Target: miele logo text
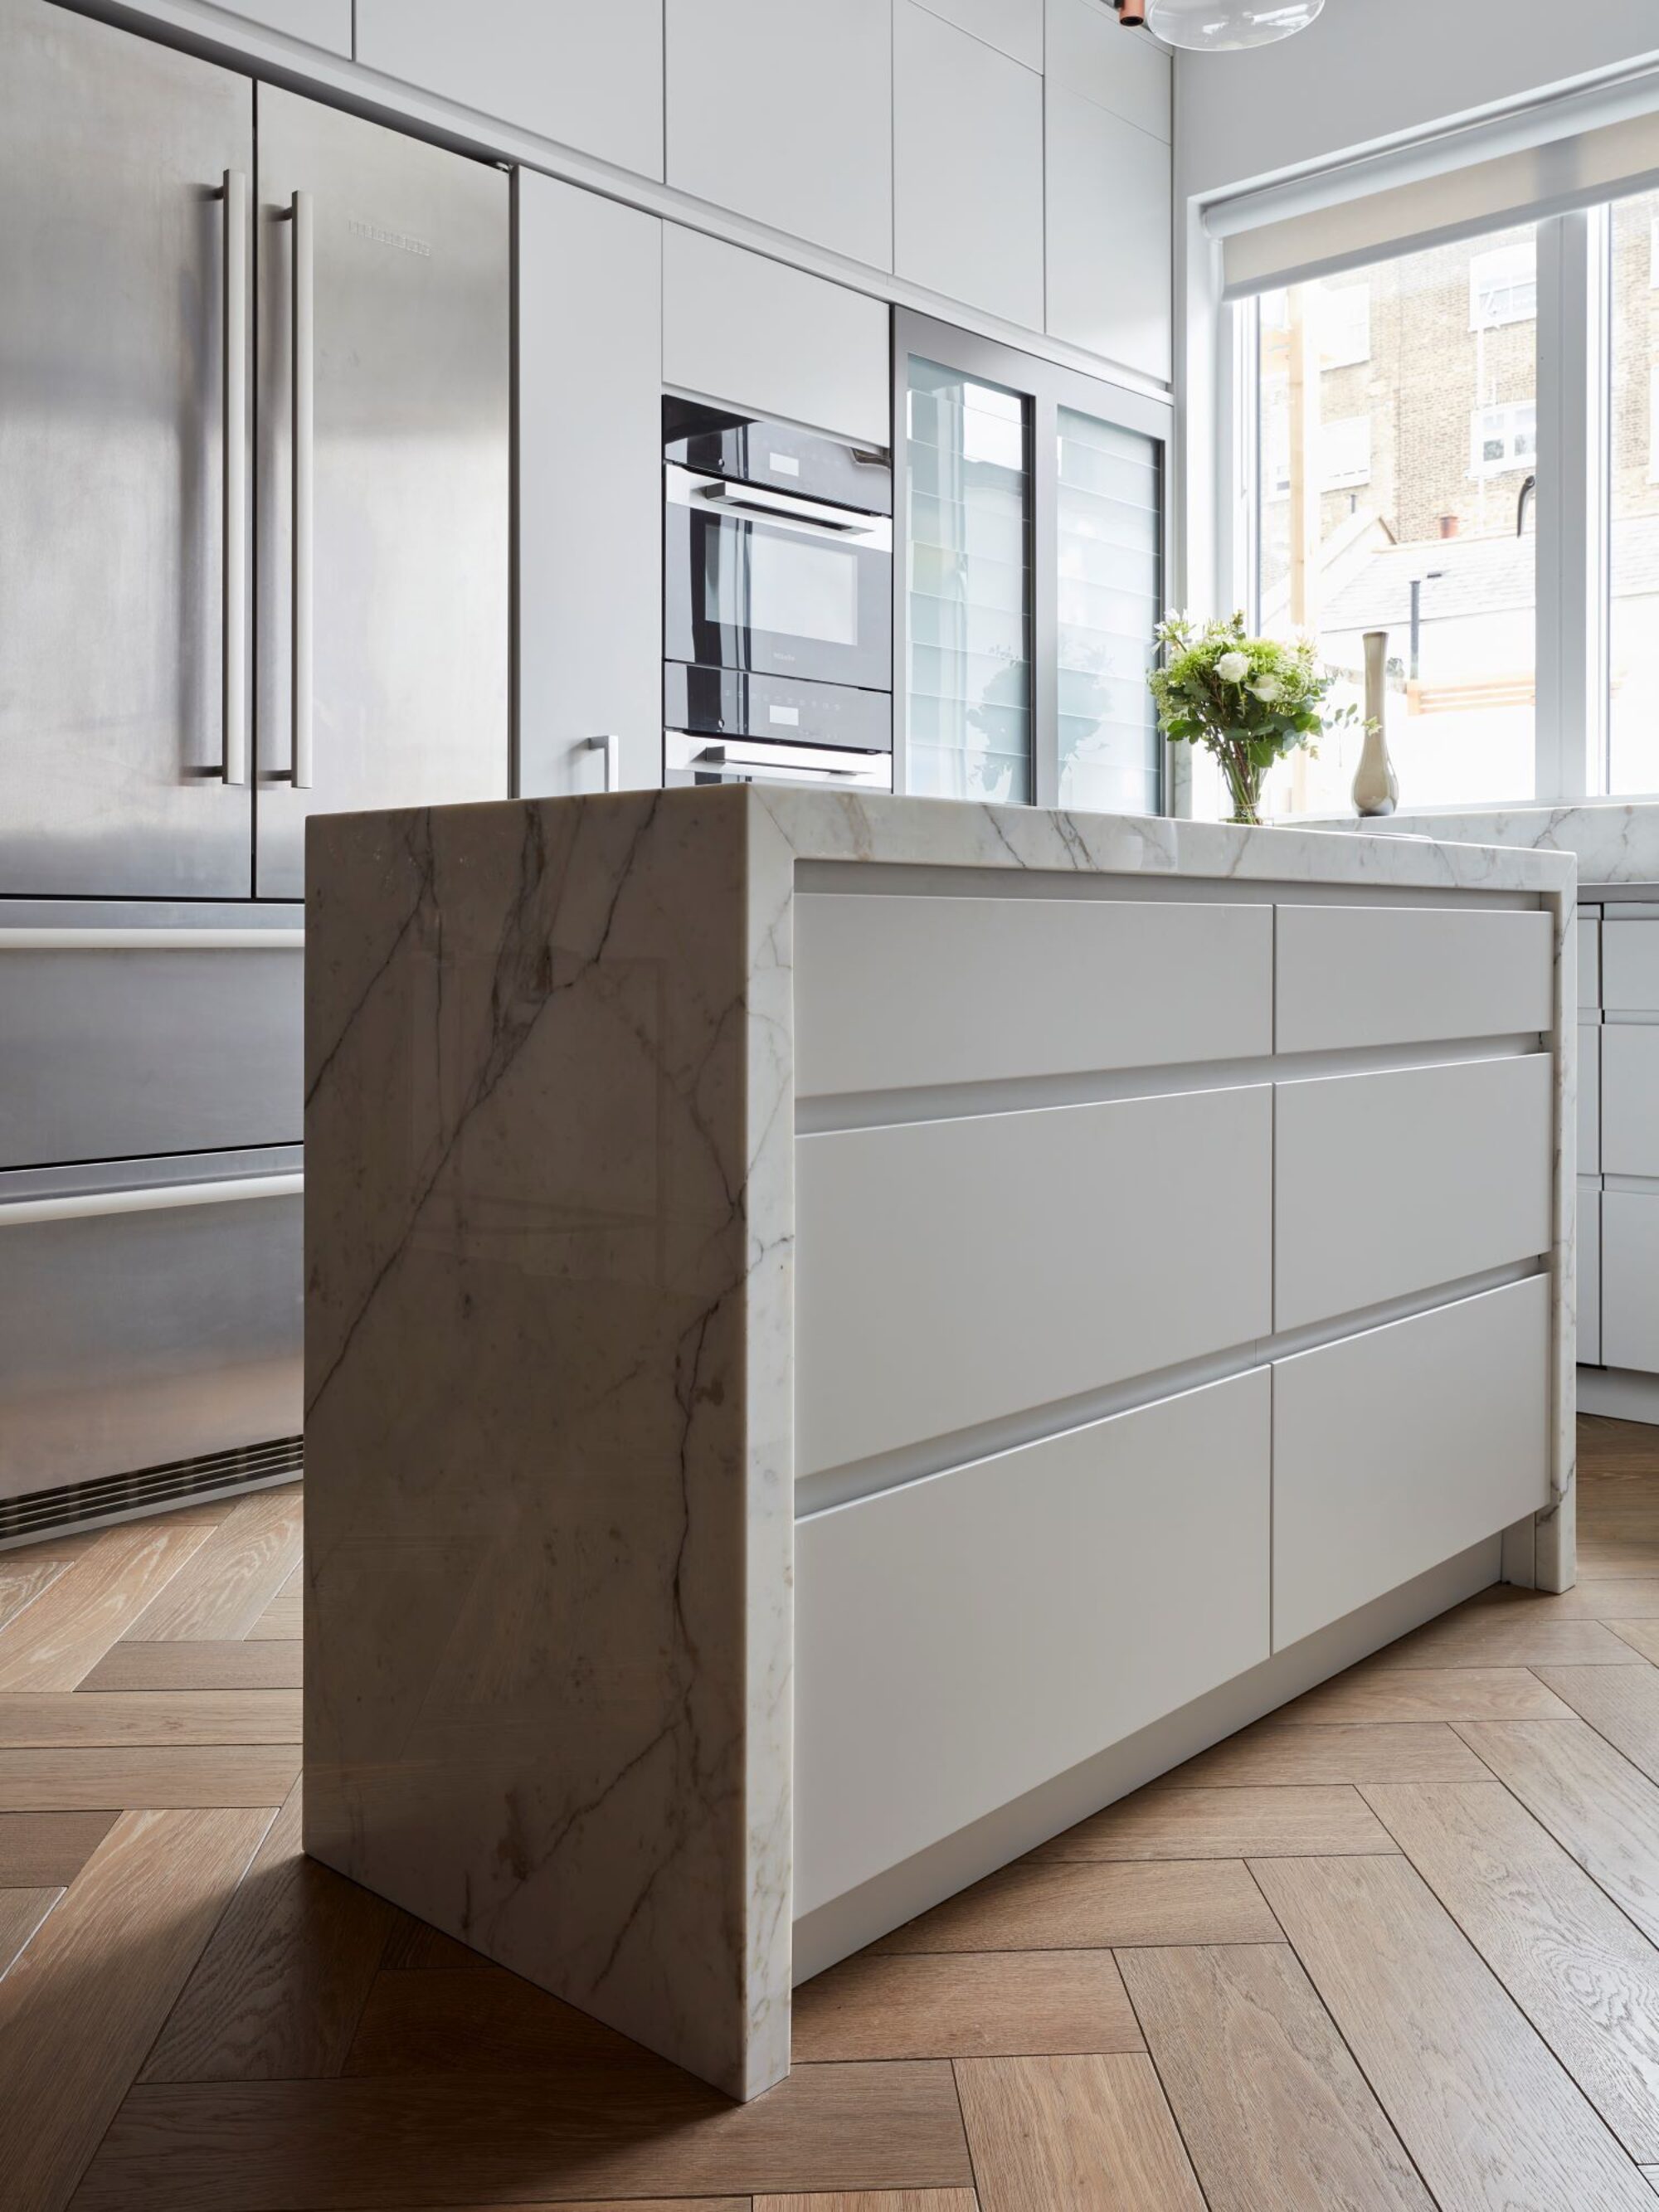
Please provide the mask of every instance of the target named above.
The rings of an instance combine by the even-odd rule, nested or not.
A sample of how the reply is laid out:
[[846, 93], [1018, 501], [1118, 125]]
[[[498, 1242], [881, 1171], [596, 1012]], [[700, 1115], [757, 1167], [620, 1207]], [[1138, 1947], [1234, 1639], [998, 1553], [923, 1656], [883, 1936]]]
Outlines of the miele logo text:
[[428, 243], [414, 236], [399, 233], [355, 218], [349, 218], [347, 226], [351, 232], [372, 241], [423, 258], [430, 258], [431, 248]]

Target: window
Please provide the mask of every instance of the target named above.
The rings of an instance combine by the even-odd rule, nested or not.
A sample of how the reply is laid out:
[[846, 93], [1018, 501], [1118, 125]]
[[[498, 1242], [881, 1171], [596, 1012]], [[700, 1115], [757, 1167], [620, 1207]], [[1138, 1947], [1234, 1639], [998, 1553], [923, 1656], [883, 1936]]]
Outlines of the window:
[[1368, 415], [1322, 424], [1320, 443], [1322, 486], [1328, 489], [1355, 486], [1369, 481], [1371, 471], [1370, 453], [1371, 421]]
[[1537, 293], [1535, 241], [1530, 238], [1475, 253], [1469, 262], [1469, 329], [1479, 331], [1536, 319]]
[[1322, 368], [1328, 370], [1364, 363], [1371, 357], [1370, 282], [1363, 280], [1320, 287], [1322, 296], [1318, 321]]
[[[1329, 326], [1320, 284], [1261, 295], [1255, 317], [1259, 492], [1254, 504], [1254, 620], [1269, 635], [1314, 635], [1322, 657], [1341, 674], [1337, 702], [1362, 699], [1365, 633], [1386, 629], [1392, 687], [1389, 737], [1408, 805], [1469, 804], [1530, 798], [1535, 787], [1535, 534], [1516, 535], [1518, 477], [1536, 466], [1535, 234], [1522, 234], [1433, 248], [1372, 266], [1364, 283], [1371, 359], [1362, 380], [1307, 375], [1308, 355]], [[1312, 757], [1297, 754], [1270, 778], [1265, 802], [1273, 813], [1347, 813], [1361, 734], [1336, 732]], [[1333, 404], [1340, 390], [1360, 404]]]
[[1654, 237], [1659, 221], [1659, 194], [1648, 194], [1614, 205], [1608, 219], [1606, 293], [1608, 325], [1607, 462], [1607, 741], [1605, 781], [1609, 791], [1626, 794], [1659, 793], [1659, 672], [1654, 666], [1653, 640], [1659, 623], [1659, 304], [1651, 279]]
[[1523, 471], [1535, 467], [1537, 449], [1535, 400], [1477, 408], [1470, 416], [1470, 473], [1478, 477], [1514, 470]]

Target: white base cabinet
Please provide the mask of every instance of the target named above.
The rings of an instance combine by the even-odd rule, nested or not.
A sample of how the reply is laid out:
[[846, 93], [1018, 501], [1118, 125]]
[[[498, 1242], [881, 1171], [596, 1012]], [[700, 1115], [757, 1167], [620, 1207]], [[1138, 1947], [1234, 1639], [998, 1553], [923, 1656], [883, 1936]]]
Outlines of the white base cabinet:
[[1659, 1192], [1607, 1189], [1601, 1196], [1601, 1349], [1603, 1365], [1644, 1373], [1659, 1373]]
[[796, 1529], [796, 1914], [812, 1911], [1268, 1656], [1269, 1384], [1260, 1370], [802, 1520]]

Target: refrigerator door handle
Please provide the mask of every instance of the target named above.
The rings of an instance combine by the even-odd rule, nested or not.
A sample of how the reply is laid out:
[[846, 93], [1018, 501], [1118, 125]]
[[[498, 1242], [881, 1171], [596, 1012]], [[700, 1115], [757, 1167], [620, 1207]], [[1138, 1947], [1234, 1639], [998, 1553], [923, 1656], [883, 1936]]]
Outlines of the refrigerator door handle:
[[218, 197], [223, 201], [222, 397], [222, 721], [221, 776], [227, 786], [246, 786], [249, 780], [247, 708], [247, 624], [249, 460], [247, 435], [248, 179], [244, 172], [227, 169]]
[[43, 1224], [301, 1196], [304, 1188], [304, 1171], [163, 1186], [136, 1186], [0, 1203], [0, 1231]]
[[290, 652], [292, 736], [290, 781], [295, 789], [311, 789], [313, 781], [313, 665], [314, 236], [313, 194], [296, 189], [291, 200], [291, 623]]

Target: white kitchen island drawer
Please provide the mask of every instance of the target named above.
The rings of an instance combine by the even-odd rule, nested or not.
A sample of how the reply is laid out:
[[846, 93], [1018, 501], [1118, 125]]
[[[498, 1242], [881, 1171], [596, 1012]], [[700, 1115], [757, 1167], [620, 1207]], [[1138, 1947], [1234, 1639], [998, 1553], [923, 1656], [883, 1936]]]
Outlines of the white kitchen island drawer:
[[1552, 1058], [1538, 1054], [1285, 1083], [1277, 1085], [1275, 1118], [1275, 1328], [1282, 1330], [1340, 1316], [1544, 1253], [1551, 1246]]
[[796, 1144], [797, 1473], [804, 1474], [912, 1446], [1253, 1340], [1270, 1328], [1271, 1091], [1264, 1085], [802, 1136]]
[[1273, 914], [1267, 905], [800, 892], [796, 898], [795, 975], [798, 1096], [805, 1097], [1265, 1055], [1273, 1050]]
[[795, 1912], [806, 1913], [1264, 1660], [1268, 1651], [1269, 1392], [1261, 1369], [802, 1520], [796, 1529]]
[[1659, 1024], [1607, 1022], [1601, 1028], [1600, 1170], [1605, 1175], [1659, 1177]]
[[1659, 1013], [1659, 920], [1650, 914], [1627, 919], [1614, 904], [1606, 908], [1601, 933], [1601, 1004], [1606, 1011]]
[[1281, 905], [1277, 911], [1276, 1042], [1280, 1053], [1548, 1031], [1553, 1025], [1553, 918], [1544, 911]]
[[1548, 1278], [1541, 1274], [1273, 1364], [1273, 1649], [1280, 1650], [1547, 1504]]
[[1601, 1191], [1599, 1181], [1592, 1176], [1578, 1181], [1577, 1261], [1577, 1361], [1585, 1364], [1601, 1364]]
[[1659, 1374], [1659, 1193], [1605, 1189], [1601, 1198], [1601, 1358], [1605, 1366]]

